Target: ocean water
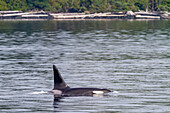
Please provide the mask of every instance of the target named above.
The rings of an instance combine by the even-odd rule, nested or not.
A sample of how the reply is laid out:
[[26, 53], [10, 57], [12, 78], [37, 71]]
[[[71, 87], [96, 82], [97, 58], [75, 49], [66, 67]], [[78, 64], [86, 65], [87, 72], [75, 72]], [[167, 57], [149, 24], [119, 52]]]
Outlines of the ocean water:
[[[43, 113], [64, 112], [127, 112], [140, 113], [138, 112], [166, 113], [170, 112], [170, 20], [84, 20], [68, 20], [64, 21], [54, 20], [32, 21], [12, 20], [1, 20], [0, 23], [0, 113], [22, 112], [20, 113], [29, 112]], [[66, 97], [55, 99], [53, 95], [48, 93], [53, 87], [53, 74], [52, 67], [53, 63], [57, 66], [66, 83], [71, 87], [88, 87], [107, 88], [114, 91], [104, 96], [100, 95], [95, 95], [91, 97], [87, 96], [70, 97]]]

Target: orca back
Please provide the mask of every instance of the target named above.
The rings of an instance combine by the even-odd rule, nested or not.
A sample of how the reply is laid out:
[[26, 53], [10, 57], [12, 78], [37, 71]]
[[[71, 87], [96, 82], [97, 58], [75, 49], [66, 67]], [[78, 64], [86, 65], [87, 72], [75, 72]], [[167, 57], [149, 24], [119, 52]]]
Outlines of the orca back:
[[65, 95], [71, 96], [75, 95], [73, 96], [92, 96], [94, 94], [100, 94], [98, 93], [102, 94], [106, 93], [111, 92], [111, 91], [107, 89], [93, 88], [70, 88], [66, 90], [62, 93]]
[[54, 87], [52, 91], [49, 92], [56, 94], [57, 95], [72, 96], [90, 96], [94, 94], [102, 94], [106, 93], [111, 92], [111, 91], [107, 89], [93, 88], [70, 88], [65, 82], [60, 73], [55, 65], [53, 65], [54, 77]]

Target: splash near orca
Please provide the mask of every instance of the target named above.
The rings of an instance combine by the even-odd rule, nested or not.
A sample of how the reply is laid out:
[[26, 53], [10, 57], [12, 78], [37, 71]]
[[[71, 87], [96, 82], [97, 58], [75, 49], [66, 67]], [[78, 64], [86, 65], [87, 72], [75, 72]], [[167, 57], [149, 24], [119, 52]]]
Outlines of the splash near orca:
[[58, 70], [56, 66], [54, 65], [53, 64], [54, 78], [54, 87], [52, 91], [49, 92], [54, 93], [54, 95], [70, 96], [93, 96], [95, 94], [101, 94], [99, 95], [106, 93], [111, 92], [111, 91], [107, 89], [93, 88], [70, 88], [65, 82]]

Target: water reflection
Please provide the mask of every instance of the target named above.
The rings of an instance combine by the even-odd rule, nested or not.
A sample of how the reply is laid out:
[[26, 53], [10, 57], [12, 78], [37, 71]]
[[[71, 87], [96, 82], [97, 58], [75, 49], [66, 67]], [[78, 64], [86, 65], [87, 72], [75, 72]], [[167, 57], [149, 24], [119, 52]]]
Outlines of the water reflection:
[[62, 102], [63, 102], [62, 99], [65, 98], [60, 95], [54, 95], [54, 97], [53, 104], [54, 108], [59, 108], [59, 103]]
[[[74, 109], [69, 101], [65, 106], [63, 106], [61, 105], [66, 103], [66, 100], [70, 99], [70, 100], [79, 102], [76, 100], [78, 99], [79, 100], [81, 98], [89, 98], [87, 97], [93, 98], [94, 97], [99, 99], [100, 98], [110, 96], [112, 95], [107, 95], [93, 94], [95, 95], [87, 96], [69, 96], [65, 95], [65, 96], [58, 95], [54, 95], [53, 105], [54, 109], [54, 112], [63, 112], [64, 109], [67, 109], [74, 110]], [[87, 102], [86, 105], [87, 106], [88, 106]], [[82, 105], [80, 104], [79, 104], [80, 106]]]
[[[8, 21], [0, 21], [0, 33], [13, 33], [17, 31], [24, 32], [26, 32], [28, 35], [34, 32], [45, 32], [49, 31], [51, 32], [55, 31], [59, 32], [64, 30], [65, 31], [72, 31], [72, 33], [80, 33], [80, 32], [84, 33], [87, 31], [92, 31], [90, 32], [101, 30], [106, 30], [117, 31], [119, 32], [121, 30], [131, 30], [135, 29], [135, 31], [141, 31], [145, 30], [145, 31], [161, 29], [165, 29], [165, 30], [169, 27], [168, 20], [167, 21], [155, 20], [150, 21], [144, 20], [146, 21], [140, 21], [116, 20], [102, 20], [98, 21], [90, 20], [86, 21], [82, 20], [76, 21], [53, 21], [49, 20], [49, 21]], [[47, 26], [48, 24], [48, 28]]]

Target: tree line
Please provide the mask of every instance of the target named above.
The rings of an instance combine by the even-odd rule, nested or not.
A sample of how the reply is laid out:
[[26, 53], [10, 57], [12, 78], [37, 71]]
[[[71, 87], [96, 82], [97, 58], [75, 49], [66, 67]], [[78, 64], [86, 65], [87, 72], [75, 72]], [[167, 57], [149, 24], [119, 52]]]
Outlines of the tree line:
[[27, 11], [34, 10], [40, 10], [56, 12], [104, 12], [123, 11], [129, 11], [127, 10], [137, 11], [141, 10], [148, 11], [170, 11], [170, 0], [0, 0], [0, 11], [15, 10]]

